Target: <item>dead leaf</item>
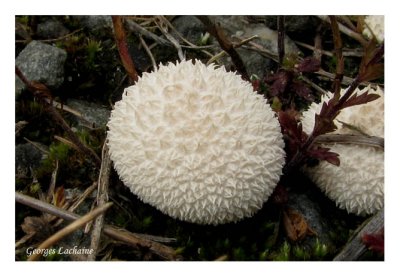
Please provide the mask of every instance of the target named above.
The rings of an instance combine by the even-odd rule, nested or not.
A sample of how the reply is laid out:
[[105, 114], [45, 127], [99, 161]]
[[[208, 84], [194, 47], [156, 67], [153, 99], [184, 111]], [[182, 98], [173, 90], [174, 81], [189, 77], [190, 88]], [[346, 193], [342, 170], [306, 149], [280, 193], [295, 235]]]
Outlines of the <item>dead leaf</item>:
[[329, 148], [317, 146], [315, 146], [310, 149], [307, 150], [307, 154], [309, 157], [317, 159], [322, 161], [324, 160], [336, 166], [339, 166], [340, 164], [339, 154], [335, 153], [336, 152], [331, 152]]
[[295, 210], [290, 208], [286, 208], [283, 212], [283, 224], [288, 238], [294, 242], [296, 242], [303, 239], [308, 235], [316, 235], [315, 231], [311, 229], [302, 214]]
[[50, 236], [53, 232], [52, 228], [48, 221], [41, 217], [29, 216], [25, 217], [24, 221], [21, 225], [22, 230], [27, 234], [32, 235], [34, 235], [37, 240], [41, 240], [45, 239]]
[[57, 206], [58, 207], [62, 207], [65, 203], [66, 199], [65, 198], [65, 192], [63, 187], [62, 186], [57, 188], [53, 196], [53, 205]]
[[297, 66], [297, 70], [301, 72], [315, 72], [319, 70], [321, 65], [319, 60], [314, 57], [305, 57]]

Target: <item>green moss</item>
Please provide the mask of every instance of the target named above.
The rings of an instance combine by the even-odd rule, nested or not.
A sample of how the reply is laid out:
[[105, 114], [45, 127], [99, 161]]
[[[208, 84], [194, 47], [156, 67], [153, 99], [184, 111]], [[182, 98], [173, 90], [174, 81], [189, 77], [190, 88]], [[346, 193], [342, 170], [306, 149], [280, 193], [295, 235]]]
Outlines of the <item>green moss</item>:
[[273, 258], [274, 261], [289, 261], [290, 259], [290, 254], [291, 248], [290, 244], [286, 241], [284, 241], [284, 242], [279, 249], [278, 252]]
[[326, 244], [320, 243], [318, 239], [317, 239], [315, 243], [313, 253], [316, 259], [321, 260], [328, 254], [328, 248]]

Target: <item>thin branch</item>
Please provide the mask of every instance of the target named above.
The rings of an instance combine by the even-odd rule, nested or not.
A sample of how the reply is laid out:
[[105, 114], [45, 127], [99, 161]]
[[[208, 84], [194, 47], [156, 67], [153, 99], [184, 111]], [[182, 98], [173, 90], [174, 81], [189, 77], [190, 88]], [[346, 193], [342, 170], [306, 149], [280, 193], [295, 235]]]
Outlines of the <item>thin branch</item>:
[[[298, 41], [294, 41], [296, 44], [307, 49], [314, 51], [314, 53], [318, 51], [319, 52], [323, 55], [331, 57], [335, 56], [334, 55], [331, 51], [323, 50], [311, 45]], [[348, 49], [342, 48], [342, 55], [345, 57], [362, 57], [364, 52], [359, 49]]]
[[[346, 35], [356, 40], [362, 44], [364, 46], [366, 46], [368, 43], [360, 33], [355, 32], [349, 28], [340, 23], [338, 25], [339, 31], [340, 31]], [[320, 19], [330, 24], [331, 23], [329, 17], [327, 16], [318, 16]]]
[[328, 91], [327, 91], [316, 84], [311, 80], [305, 76], [303, 74], [301, 77], [303, 81], [310, 85], [312, 87], [317, 91], [321, 93], [323, 95], [327, 95], [328, 93]]
[[354, 261], [361, 257], [368, 250], [366, 246], [362, 241], [361, 237], [365, 234], [374, 233], [378, 232], [384, 228], [384, 210], [381, 210], [376, 214], [368, 219], [354, 232], [352, 236], [344, 247], [340, 252], [340, 253], [335, 256], [334, 261]]
[[26, 121], [19, 121], [15, 123], [15, 136], [18, 136], [21, 130], [27, 125], [28, 125], [28, 122]]
[[334, 50], [337, 64], [336, 65], [336, 69], [335, 78], [333, 84], [333, 88], [332, 90], [336, 96], [340, 94], [341, 86], [340, 87], [344, 74], [344, 59], [342, 53], [342, 41], [341, 39], [339, 30], [338, 23], [335, 16], [329, 16], [331, 24], [332, 34], [333, 34]]
[[128, 30], [134, 33], [138, 33], [144, 36], [153, 40], [159, 44], [162, 45], [166, 46], [170, 46], [171, 44], [169, 41], [162, 38], [147, 30], [131, 19], [127, 19], [126, 21], [125, 19], [126, 26]]
[[151, 61], [153, 68], [153, 70], [156, 70], [157, 69], [157, 65], [156, 64], [155, 59], [152, 53], [144, 39], [143, 40], [142, 35], [139, 35], [139, 39], [141, 43], [141, 44], [145, 50], [149, 57]]
[[54, 193], [56, 184], [58, 168], [59, 168], [59, 163], [57, 159], [55, 161], [55, 168], [52, 173], [51, 178], [50, 185], [47, 193], [47, 197], [46, 198], [47, 202], [50, 202], [53, 197], [54, 197]]
[[[335, 78], [335, 74], [328, 72], [322, 69], [321, 69], [316, 72], [315, 73], [330, 80], [334, 80]], [[354, 82], [354, 78], [349, 77], [347, 76], [343, 76], [342, 83], [344, 85], [348, 86], [352, 83]], [[371, 85], [374, 89], [378, 86], [376, 83], [366, 82], [361, 82], [360, 85], [365, 86]], [[383, 84], [379, 84], [379, 86], [383, 87]]]
[[[113, 203], [109, 202], [97, 208], [89, 213], [74, 221], [70, 224], [64, 228], [54, 234], [47, 239], [38, 246], [37, 249], [47, 249], [56, 243], [64, 237], [78, 229], [104, 212], [111, 207]], [[31, 255], [28, 259], [28, 261], [33, 261], [37, 260], [41, 256], [40, 251], [39, 253], [35, 253]]]
[[207, 28], [209, 33], [215, 37], [219, 43], [222, 49], [228, 53], [232, 59], [232, 61], [234, 64], [238, 73], [242, 75], [242, 78], [246, 80], [250, 80], [245, 66], [240, 56], [236, 51], [233, 46], [233, 44], [229, 41], [221, 27], [216, 25], [208, 16], [197, 16], [198, 19], [203, 22], [203, 23], [206, 27]]
[[157, 19], [156, 23], [159, 29], [163, 34], [171, 43], [176, 49], [177, 50], [178, 56], [181, 61], [185, 60], [185, 56], [183, 53], [181, 46], [177, 40], [168, 32], [167, 27], [164, 22], [162, 18], [157, 17], [158, 21]]
[[[179, 258], [175, 252], [175, 250], [169, 247], [164, 245], [139, 236], [135, 234], [122, 229], [118, 229], [114, 227], [109, 225], [105, 225], [103, 231], [106, 235], [112, 238], [126, 243], [136, 248], [144, 248], [148, 249], [152, 252], [161, 257], [168, 260], [175, 260]], [[61, 218], [65, 220], [72, 221], [80, 218], [80, 216], [71, 212], [62, 209], [50, 204], [28, 196], [18, 192], [16, 192], [15, 195], [16, 202], [17, 202], [43, 212], [51, 214]]]
[[[63, 40], [73, 35], [78, 32], [82, 31], [83, 29], [83, 27], [72, 32], [60, 37], [52, 39], [45, 39], [39, 40], [37, 41], [44, 42], [54, 42], [58, 41]], [[16, 40], [16, 43], [28, 43], [32, 40], [27, 39], [29, 40]]]
[[49, 114], [56, 122], [59, 125], [63, 128], [67, 135], [76, 146], [85, 154], [92, 158], [96, 165], [100, 166], [101, 162], [100, 158], [97, 155], [92, 149], [83, 144], [79, 138], [71, 129], [60, 114], [58, 112], [52, 105], [48, 103], [48, 99], [52, 99], [50, 91], [47, 87], [42, 84], [38, 83], [33, 83], [27, 79], [24, 75], [19, 69], [18, 67], [15, 67], [16, 74], [26, 86], [28, 90], [32, 92], [34, 96], [38, 98]]
[[112, 16], [112, 19], [114, 27], [114, 31], [116, 42], [117, 47], [119, 52], [122, 63], [131, 80], [132, 84], [138, 80], [138, 74], [136, 70], [132, 59], [129, 52], [126, 36], [121, 16]]
[[[108, 146], [105, 140], [102, 151], [102, 162], [98, 181], [97, 200], [97, 206], [101, 206], [108, 202], [108, 194], [109, 178], [111, 167], [111, 161], [109, 155]], [[96, 257], [98, 251], [101, 235], [103, 229], [104, 221], [104, 215], [100, 215], [100, 216], [96, 218], [91, 235], [91, 244], [90, 248], [94, 250], [88, 257], [88, 261], [94, 261]]]
[[[238, 43], [234, 43], [233, 46], [234, 48], [238, 48], [251, 41], [259, 37], [258, 35], [254, 35], [254, 36], [247, 38], [244, 39], [238, 38], [242, 40]], [[226, 51], [222, 51], [213, 56], [207, 61], [207, 65], [208, 65], [224, 56], [224, 55], [228, 53]]]
[[277, 16], [278, 37], [278, 56], [279, 66], [282, 67], [283, 61], [285, 54], [285, 46], [284, 42], [285, 36], [285, 17], [283, 16]]
[[315, 140], [315, 143], [324, 144], [334, 143], [343, 144], [352, 144], [370, 146], [379, 148], [383, 150], [384, 148], [384, 138], [373, 136], [358, 135], [338, 134], [324, 134], [326, 135], [322, 135], [318, 136]]
[[315, 34], [314, 41], [314, 46], [312, 50], [313, 50], [313, 57], [317, 59], [321, 65], [322, 51], [322, 46], [321, 29], [322, 25], [320, 24], [317, 29], [316, 36]]

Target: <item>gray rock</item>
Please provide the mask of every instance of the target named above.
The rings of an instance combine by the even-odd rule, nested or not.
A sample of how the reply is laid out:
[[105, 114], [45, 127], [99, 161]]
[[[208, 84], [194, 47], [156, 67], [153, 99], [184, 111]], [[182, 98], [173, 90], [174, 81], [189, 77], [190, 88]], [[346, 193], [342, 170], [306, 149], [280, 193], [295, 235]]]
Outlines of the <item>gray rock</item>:
[[[304, 33], [312, 32], [314, 33], [320, 21], [316, 16], [297, 15], [295, 16], [285, 16], [285, 32], [290, 35], [297, 36], [304, 36]], [[266, 16], [262, 19], [268, 27], [275, 30], [277, 29], [277, 16]]]
[[335, 248], [333, 241], [329, 235], [332, 227], [328, 221], [321, 215], [321, 208], [318, 202], [312, 199], [315, 192], [312, 190], [308, 190], [304, 192], [300, 192], [288, 191], [288, 206], [303, 215], [308, 225], [316, 234], [315, 236], [308, 235], [302, 240], [297, 242], [297, 246], [304, 249], [307, 249], [307, 251], [315, 251], [317, 245], [324, 245], [329, 252]]
[[[37, 41], [32, 41], [23, 49], [16, 59], [16, 66], [18, 67], [28, 80], [41, 82], [50, 88], [53, 89], [57, 88], [62, 85], [64, 78], [64, 64], [68, 55], [65, 50]], [[16, 93], [19, 94], [25, 86], [20, 79], [16, 75]]]
[[[278, 45], [277, 40], [278, 36], [277, 31], [271, 29], [260, 23], [249, 23], [244, 16], [219, 16], [217, 17], [212, 17], [212, 19], [219, 23], [229, 37], [233, 39], [239, 37], [244, 39], [256, 35], [260, 37], [252, 41], [260, 45], [275, 55], [278, 55]], [[272, 60], [262, 56], [255, 51], [241, 47], [238, 52], [246, 66], [249, 75], [254, 74], [262, 78], [266, 72], [271, 70], [274, 63]], [[300, 51], [293, 41], [287, 36], [285, 38], [285, 50], [286, 54], [299, 54]], [[228, 69], [232, 65], [229, 56], [226, 60], [225, 65]]]
[[65, 27], [64, 27], [62, 23], [56, 20], [51, 19], [37, 25], [37, 32], [36, 32], [39, 37], [47, 39], [52, 38], [56, 38], [61, 37], [66, 35], [71, 32]]
[[101, 15], [90, 15], [88, 16], [74, 16], [80, 23], [82, 27], [86, 28], [90, 32], [97, 35], [101, 36], [109, 34], [113, 29], [113, 25], [111, 16]]
[[16, 145], [15, 152], [15, 170], [16, 178], [30, 178], [32, 171], [36, 170], [40, 166], [43, 156], [42, 152], [30, 143], [26, 143], [24, 144], [20, 144]]
[[172, 24], [179, 33], [189, 41], [197, 45], [201, 39], [203, 35], [207, 32], [205, 27], [203, 23], [197, 18], [194, 16], [180, 16], [175, 18], [172, 22]]
[[81, 113], [83, 118], [78, 118], [79, 125], [85, 127], [94, 128], [105, 127], [107, 123], [110, 116], [110, 110], [100, 105], [93, 103], [81, 100], [75, 99], [69, 99], [66, 104], [73, 109]]

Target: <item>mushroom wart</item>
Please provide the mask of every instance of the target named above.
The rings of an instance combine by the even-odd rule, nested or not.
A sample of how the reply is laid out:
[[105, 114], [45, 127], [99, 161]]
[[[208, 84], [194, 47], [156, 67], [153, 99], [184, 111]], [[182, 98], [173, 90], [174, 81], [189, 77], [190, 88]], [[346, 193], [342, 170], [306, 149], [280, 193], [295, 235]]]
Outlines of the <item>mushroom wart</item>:
[[369, 38], [370, 39], [375, 36], [378, 41], [381, 42], [384, 40], [384, 16], [382, 15], [368, 15], [367, 17], [366, 15], [364, 22], [365, 22], [363, 30], [363, 34]]
[[[320, 162], [318, 166], [305, 168], [306, 174], [341, 208], [345, 209], [350, 213], [354, 213], [360, 215], [372, 214], [383, 208], [384, 202], [384, 153], [383, 149], [367, 145], [345, 144], [336, 143], [323, 145], [331, 149], [331, 151], [339, 154], [340, 162], [340, 166], [336, 166], [324, 161]], [[381, 97], [371, 102], [364, 104], [347, 108], [342, 111], [336, 119], [335, 123], [338, 128], [334, 133], [339, 134], [360, 134], [360, 132], [371, 136], [384, 137], [384, 93], [379, 87], [375, 90], [370, 87], [367, 87], [362, 90], [356, 90], [358, 95], [369, 90], [373, 93], [381, 95]], [[326, 102], [334, 95], [330, 93], [322, 99], [320, 104], [312, 104], [309, 110], [304, 113], [302, 122], [305, 133], [309, 133], [313, 130], [315, 114], [320, 112], [323, 102]]]
[[115, 168], [124, 184], [144, 202], [148, 203], [172, 217], [199, 224], [218, 224], [236, 221], [253, 215], [269, 197], [279, 180], [284, 162], [284, 145], [278, 120], [264, 98], [253, 91], [251, 84], [243, 80], [236, 73], [228, 72], [222, 67], [207, 66], [198, 60], [160, 66], [155, 72], [143, 74], [136, 84], [125, 89], [122, 100], [116, 103], [108, 124], [108, 143], [111, 157]]

